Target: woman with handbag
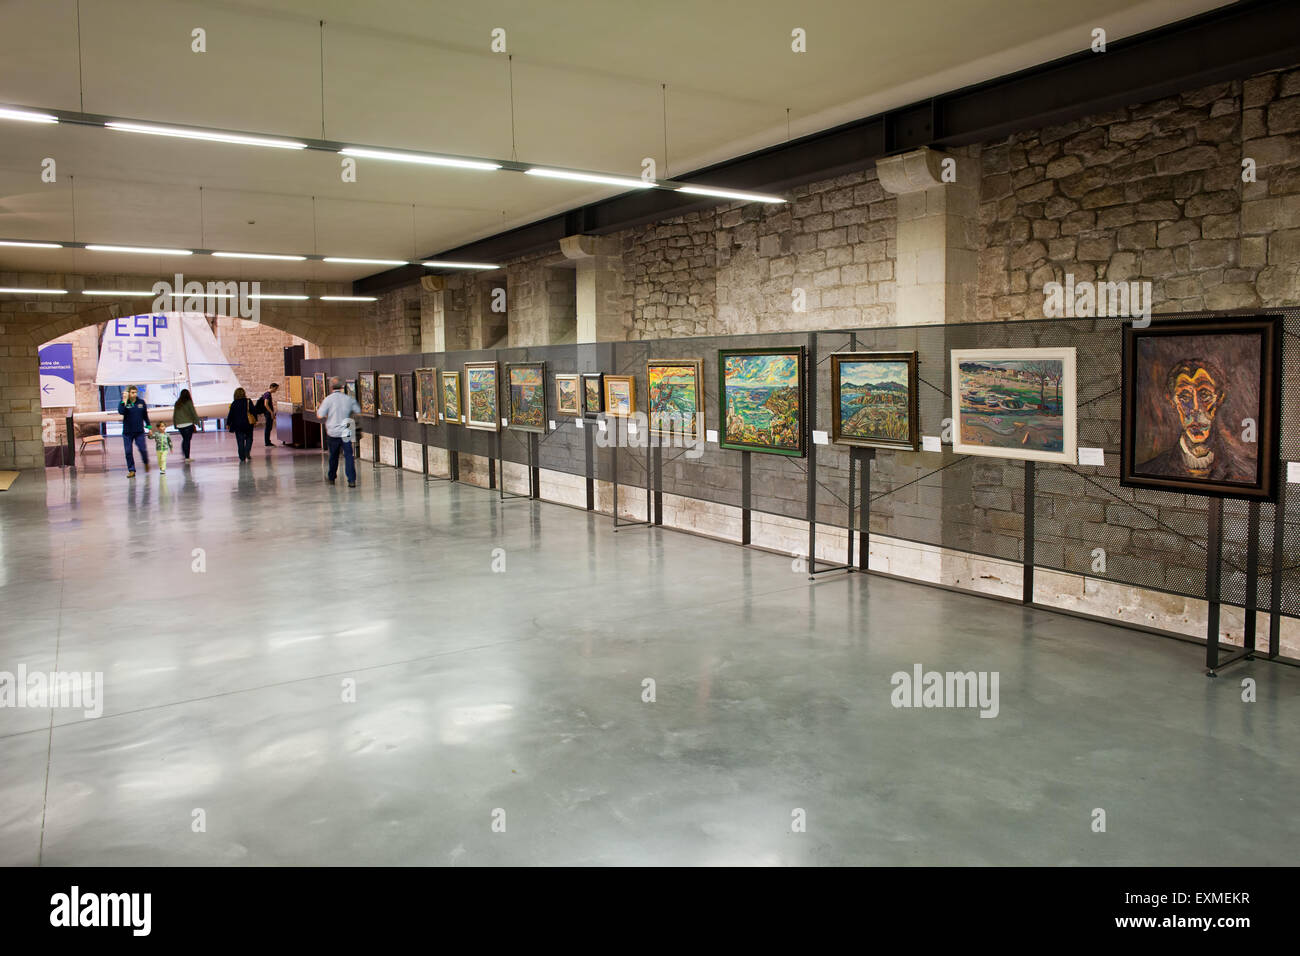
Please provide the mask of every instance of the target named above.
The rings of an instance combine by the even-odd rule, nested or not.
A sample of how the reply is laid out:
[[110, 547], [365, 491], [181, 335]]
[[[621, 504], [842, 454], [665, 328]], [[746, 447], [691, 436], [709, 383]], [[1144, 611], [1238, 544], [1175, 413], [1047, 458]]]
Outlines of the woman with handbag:
[[178, 397], [174, 406], [173, 417], [173, 423], [182, 438], [182, 451], [185, 462], [190, 460], [191, 440], [196, 428], [201, 423], [189, 389], [183, 389]]
[[227, 427], [235, 435], [240, 462], [251, 460], [251, 451], [256, 420], [253, 403], [247, 398], [245, 391], [242, 387], [235, 390], [227, 418]]

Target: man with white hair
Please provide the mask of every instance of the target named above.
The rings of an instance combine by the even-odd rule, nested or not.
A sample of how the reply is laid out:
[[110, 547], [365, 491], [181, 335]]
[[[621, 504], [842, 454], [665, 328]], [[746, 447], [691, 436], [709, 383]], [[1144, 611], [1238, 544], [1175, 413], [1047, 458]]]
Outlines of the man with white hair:
[[355, 399], [345, 393], [339, 377], [332, 377], [330, 381], [331, 393], [326, 397], [317, 410], [317, 415], [325, 424], [329, 453], [328, 482], [333, 485], [337, 476], [339, 455], [342, 451], [345, 463], [345, 472], [349, 488], [356, 488], [356, 473], [353, 450], [353, 443], [356, 433], [354, 416], [359, 415], [361, 410]]

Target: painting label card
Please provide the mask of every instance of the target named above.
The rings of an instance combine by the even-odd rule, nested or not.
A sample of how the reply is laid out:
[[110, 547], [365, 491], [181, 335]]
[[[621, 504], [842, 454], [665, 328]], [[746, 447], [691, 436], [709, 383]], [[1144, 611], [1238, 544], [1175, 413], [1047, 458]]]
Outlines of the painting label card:
[[1099, 448], [1088, 448], [1080, 447], [1077, 449], [1078, 457], [1078, 464], [1089, 466], [1104, 466], [1104, 450]]
[[598, 420], [598, 427], [601, 432], [606, 431], [606, 422], [603, 420]]
[[549, 420], [549, 429], [552, 431], [556, 430], [556, 422], [553, 420]]
[[1288, 483], [1300, 483], [1300, 462], [1287, 462], [1287, 479]]
[[509, 420], [505, 418], [501, 418], [501, 424], [504, 428], [509, 426]]
[[584, 427], [584, 423], [582, 419], [575, 419], [575, 424], [578, 429], [582, 429]]
[[814, 444], [823, 445], [829, 444], [829, 434], [825, 431], [813, 430], [812, 435]]
[[633, 421], [628, 421], [628, 431], [629, 435], [637, 435], [637, 424]]
[[942, 452], [941, 440], [939, 436], [922, 436], [922, 450], [929, 452]]
[[719, 439], [718, 431], [714, 430], [706, 430], [706, 443], [717, 444]]

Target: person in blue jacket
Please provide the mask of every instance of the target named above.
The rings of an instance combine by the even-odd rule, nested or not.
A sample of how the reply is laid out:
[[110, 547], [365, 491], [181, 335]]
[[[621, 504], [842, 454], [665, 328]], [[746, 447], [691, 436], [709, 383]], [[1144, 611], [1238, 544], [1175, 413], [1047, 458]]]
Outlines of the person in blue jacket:
[[139, 398], [137, 386], [128, 386], [124, 399], [119, 404], [118, 413], [123, 416], [123, 429], [122, 433], [129, 479], [136, 475], [133, 451], [133, 444], [138, 448], [145, 470], [149, 470], [145, 433], [151, 425], [146, 404]]

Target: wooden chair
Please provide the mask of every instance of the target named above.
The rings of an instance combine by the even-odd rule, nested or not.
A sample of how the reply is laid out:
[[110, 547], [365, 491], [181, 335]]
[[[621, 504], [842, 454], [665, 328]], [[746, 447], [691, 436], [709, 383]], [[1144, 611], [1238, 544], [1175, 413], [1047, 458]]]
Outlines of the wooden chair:
[[78, 431], [80, 440], [79, 453], [84, 457], [87, 446], [99, 446], [102, 455], [106, 455], [105, 438], [98, 424], [83, 424]]

